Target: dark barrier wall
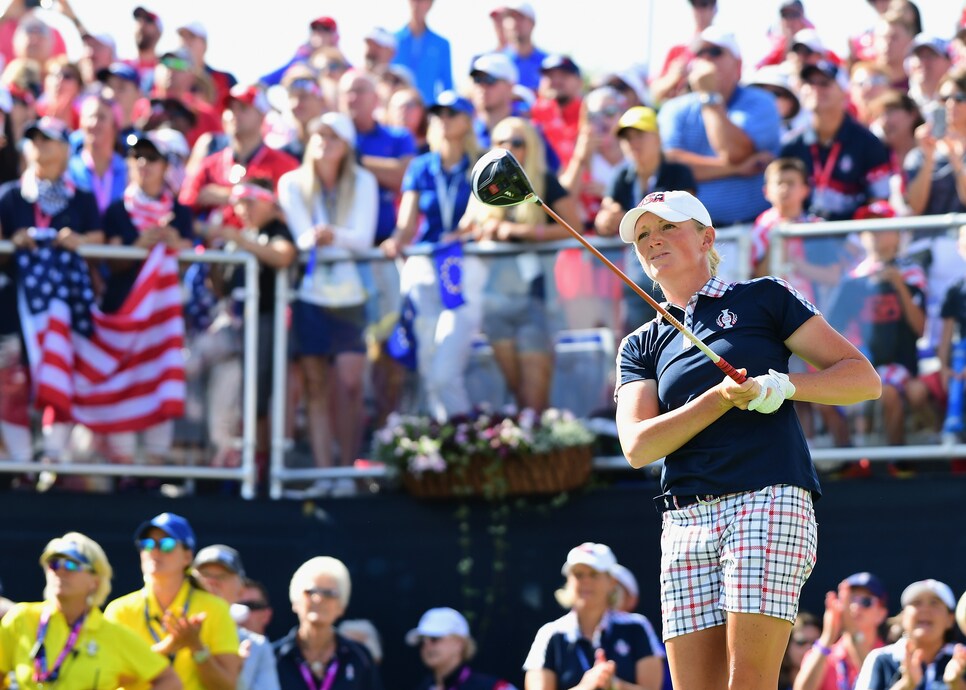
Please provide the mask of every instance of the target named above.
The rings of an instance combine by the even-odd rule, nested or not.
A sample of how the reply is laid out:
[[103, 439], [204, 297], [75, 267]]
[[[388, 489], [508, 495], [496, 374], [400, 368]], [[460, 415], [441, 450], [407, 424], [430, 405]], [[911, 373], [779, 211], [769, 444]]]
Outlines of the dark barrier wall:
[[[185, 515], [195, 527], [200, 545], [223, 542], [239, 548], [250, 575], [268, 584], [275, 609], [272, 637], [280, 637], [295, 621], [287, 601], [288, 579], [296, 567], [310, 557], [326, 553], [344, 560], [352, 573], [353, 591], [347, 617], [373, 619], [383, 637], [386, 688], [412, 688], [423, 671], [416, 651], [405, 646], [402, 639], [426, 608], [447, 605], [475, 614], [471, 624], [481, 646], [476, 667], [503, 675], [522, 688], [521, 666], [538, 626], [562, 614], [552, 595], [562, 582], [560, 569], [569, 548], [585, 540], [606, 542], [638, 577], [642, 591], [639, 610], [660, 626], [658, 583], [660, 521], [649, 499], [657, 490], [652, 484], [636, 483], [584, 491], [557, 505], [544, 499], [511, 506], [505, 536], [505, 555], [495, 559], [504, 568], [491, 577], [494, 554], [490, 507], [474, 502], [462, 521], [458, 504], [421, 502], [401, 494], [313, 502], [248, 502], [220, 497], [171, 500], [148, 497], [10, 493], [0, 494], [0, 573], [8, 598], [36, 601], [44, 582], [37, 560], [46, 540], [74, 529], [86, 533], [104, 546], [115, 569], [114, 596], [140, 587], [140, 574], [131, 534], [141, 521], [167, 509]], [[943, 477], [906, 480], [871, 479], [827, 484], [825, 497], [816, 505], [820, 526], [819, 564], [804, 591], [804, 608], [821, 614], [824, 593], [850, 572], [869, 569], [885, 579], [891, 594], [890, 612], [897, 612], [900, 590], [914, 580], [932, 577], [945, 581], [960, 595], [966, 583], [966, 477]], [[472, 565], [462, 559], [472, 553]]]

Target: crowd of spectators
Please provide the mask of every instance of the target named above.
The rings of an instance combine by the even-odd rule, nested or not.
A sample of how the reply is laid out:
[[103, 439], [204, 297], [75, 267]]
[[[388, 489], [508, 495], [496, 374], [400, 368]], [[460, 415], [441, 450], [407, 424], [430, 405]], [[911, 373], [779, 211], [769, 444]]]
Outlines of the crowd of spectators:
[[[906, 431], [939, 430], [952, 371], [952, 350], [966, 319], [961, 300], [965, 263], [953, 228], [773, 239], [779, 224], [932, 215], [966, 211], [966, 25], [924, 27], [916, 4], [903, 0], [869, 0], [879, 18], [839, 56], [826, 47], [802, 0], [779, 1], [768, 53], [753, 66], [732, 32], [716, 23], [717, 0], [690, 0], [695, 24], [650, 75], [633, 65], [614, 65], [610, 74], [587, 75], [576, 56], [533, 43], [537, 14], [525, 1], [493, 8], [494, 50], [477, 54], [469, 66], [451, 65], [449, 40], [431, 30], [432, 0], [411, 0], [409, 22], [395, 32], [375, 25], [364, 37], [364, 64], [350, 66], [336, 15], [311, 20], [306, 41], [285, 64], [248, 85], [206, 63], [209, 29], [198, 22], [166, 28], [160, 12], [138, 6], [131, 17], [138, 55], [117, 55], [113, 36], [89, 33], [66, 0], [55, 4], [83, 37], [84, 53], [72, 62], [57, 31], [23, 0], [11, 0], [0, 18], [4, 67], [0, 77], [0, 235], [23, 251], [37, 251], [34, 228], [49, 225], [62, 249], [97, 244], [248, 251], [260, 262], [257, 355], [258, 461], [266, 465], [276, 271], [292, 271], [295, 300], [291, 308], [286, 436], [301, 437], [316, 467], [347, 465], [367, 453], [368, 434], [405, 402], [406, 360], [387, 346], [397, 322], [410, 319], [417, 348], [411, 362], [422, 394], [406, 403], [440, 419], [472, 412], [464, 376], [477, 334], [486, 336], [512, 404], [539, 410], [551, 404], [555, 333], [562, 328], [608, 328], [616, 341], [648, 319], [647, 307], [583, 251], [540, 252], [540, 243], [569, 236], [537, 207], [487, 208], [471, 199], [469, 171], [489, 146], [508, 148], [521, 161], [539, 195], [574, 227], [601, 238], [616, 236], [619, 217], [650, 192], [684, 188], [699, 195], [718, 229], [739, 228], [752, 242], [751, 265], [727, 269], [739, 278], [777, 272], [810, 298], [869, 355], [887, 385], [880, 423], [890, 445], [905, 443]], [[183, 420], [158, 420], [135, 433], [96, 438], [89, 447], [110, 463], [164, 462], [174, 445], [206, 439], [212, 466], [237, 466], [240, 408], [218, 402], [241, 399], [241, 272], [193, 266], [185, 275], [189, 392], [203, 412]], [[21, 340], [16, 263], [5, 259], [0, 282], [0, 426], [6, 458], [55, 462], [72, 457], [76, 436], [68, 425], [29, 413], [30, 370]], [[105, 312], [119, 310], [135, 282], [136, 264], [91, 261], [94, 298]], [[838, 446], [849, 446], [870, 428], [864, 414], [800, 407], [808, 435], [828, 434]], [[462, 286], [454, 292], [442, 253], [457, 243], [519, 243], [517, 254], [462, 257]], [[641, 285], [650, 284], [632, 253], [609, 252]], [[156, 49], [164, 32], [175, 31], [180, 45], [162, 54]], [[382, 260], [355, 260], [371, 249], [381, 249]], [[34, 442], [30, 429], [43, 425], [43, 443]], [[409, 253], [420, 242], [430, 253]]]

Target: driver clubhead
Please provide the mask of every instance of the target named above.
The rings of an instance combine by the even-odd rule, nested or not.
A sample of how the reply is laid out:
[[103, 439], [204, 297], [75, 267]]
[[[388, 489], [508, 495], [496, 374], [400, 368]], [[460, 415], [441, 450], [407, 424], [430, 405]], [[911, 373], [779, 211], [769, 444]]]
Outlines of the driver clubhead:
[[494, 148], [481, 157], [474, 167], [472, 177], [472, 190], [475, 197], [485, 205], [504, 207], [514, 206], [529, 201], [536, 200], [531, 184], [523, 168], [510, 151], [500, 148]]

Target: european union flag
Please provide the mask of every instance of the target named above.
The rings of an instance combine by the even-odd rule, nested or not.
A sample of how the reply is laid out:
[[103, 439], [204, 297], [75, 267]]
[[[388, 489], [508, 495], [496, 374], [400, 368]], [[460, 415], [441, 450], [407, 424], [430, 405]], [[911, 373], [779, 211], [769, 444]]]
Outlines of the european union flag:
[[404, 299], [397, 324], [386, 343], [386, 350], [390, 356], [398, 361], [408, 369], [413, 370], [417, 368], [416, 348], [417, 344], [414, 331], [415, 307], [411, 298], [408, 294]]
[[436, 268], [441, 299], [444, 309], [454, 309], [465, 303], [462, 291], [462, 263], [463, 259], [462, 244], [459, 240], [450, 243], [437, 245], [433, 251], [433, 255]]

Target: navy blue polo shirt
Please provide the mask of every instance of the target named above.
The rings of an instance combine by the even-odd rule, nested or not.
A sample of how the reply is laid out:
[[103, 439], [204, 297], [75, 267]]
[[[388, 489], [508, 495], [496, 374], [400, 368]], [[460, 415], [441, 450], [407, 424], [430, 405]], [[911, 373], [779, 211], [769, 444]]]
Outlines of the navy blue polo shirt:
[[[856, 686], [870, 690], [888, 690], [896, 684], [901, 676], [900, 667], [904, 662], [907, 640], [903, 638], [894, 644], [872, 650], [863, 665]], [[923, 681], [916, 686], [916, 690], [945, 690], [948, 686], [942, 680], [947, 664], [951, 661], [954, 650], [954, 644], [945, 644], [930, 664], [923, 664]], [[966, 674], [962, 677], [966, 680]]]
[[[377, 123], [367, 132], [357, 132], [356, 145], [357, 156], [372, 156], [396, 159], [416, 154], [416, 147], [412, 135], [406, 130], [395, 127], [387, 127]], [[396, 203], [397, 193], [395, 189], [386, 188], [379, 185], [379, 208], [376, 234], [374, 244], [377, 246], [391, 235], [396, 226]]]
[[[442, 687], [446, 690], [516, 690], [515, 686], [509, 682], [490, 675], [480, 673], [472, 669], [467, 664], [462, 664], [443, 679]], [[433, 690], [437, 687], [434, 675], [428, 675], [417, 685], [417, 690]]]
[[[419, 193], [418, 207], [421, 215], [421, 224], [416, 237], [423, 242], [438, 242], [441, 235], [452, 231], [457, 226], [465, 211], [471, 193], [469, 156], [464, 156], [458, 165], [449, 170], [443, 169], [440, 154], [435, 151], [415, 157], [409, 165], [402, 183], [402, 192], [414, 191]], [[440, 187], [452, 200], [452, 214], [447, 227], [443, 216], [439, 193]]]
[[[818, 496], [821, 492], [801, 426], [792, 404], [784, 404], [771, 415], [733, 408], [666, 457], [661, 479], [663, 492], [674, 495], [723, 494], [754, 490], [784, 484], [802, 487]], [[790, 351], [784, 343], [801, 325], [820, 312], [786, 282], [771, 277], [730, 284], [713, 277], [689, 302], [687, 309], [668, 304], [668, 311], [714, 351], [737, 368], [746, 368], [750, 377], [766, 374], [770, 368], [787, 374]], [[618, 356], [618, 387], [633, 381], [656, 380], [660, 413], [676, 409], [720, 383], [724, 373], [660, 315], [623, 339]]]
[[538, 631], [524, 665], [524, 671], [543, 669], [555, 672], [557, 688], [572, 688], [578, 685], [584, 673], [593, 666], [596, 648], [603, 649], [607, 660], [615, 662], [617, 679], [636, 684], [636, 668], [639, 660], [652, 656], [665, 657], [665, 652], [649, 621], [643, 615], [609, 610], [605, 614], [599, 628], [599, 640], [589, 640], [581, 635], [576, 614], [572, 611], [558, 619], [542, 626]]
[[961, 278], [948, 288], [945, 294], [940, 313], [941, 318], [946, 319], [953, 319], [957, 326], [961, 338], [966, 338], [966, 278]]
[[[378, 669], [367, 649], [361, 644], [336, 634], [336, 650], [332, 663], [339, 664], [334, 680], [329, 690], [382, 690], [383, 686]], [[296, 640], [297, 626], [283, 638], [273, 643], [277, 665], [277, 672], [281, 690], [306, 690], [308, 686], [300, 670], [300, 665], [305, 662]], [[321, 684], [320, 679], [316, 679], [316, 683]]]

